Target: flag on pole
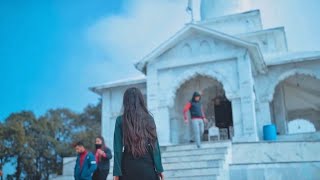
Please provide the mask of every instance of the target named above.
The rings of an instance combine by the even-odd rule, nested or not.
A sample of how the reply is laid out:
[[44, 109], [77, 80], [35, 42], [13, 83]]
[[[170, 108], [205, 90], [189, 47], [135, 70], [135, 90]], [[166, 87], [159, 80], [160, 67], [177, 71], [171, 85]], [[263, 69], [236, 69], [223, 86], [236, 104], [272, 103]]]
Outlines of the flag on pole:
[[192, 13], [193, 9], [192, 8], [192, 3], [193, 5], [192, 0], [188, 0], [188, 5], [186, 9], [186, 10], [188, 13]]
[[188, 0], [188, 5], [186, 9], [187, 13], [189, 13], [191, 16], [191, 22], [195, 21], [194, 20], [193, 15], [193, 5], [192, 0]]

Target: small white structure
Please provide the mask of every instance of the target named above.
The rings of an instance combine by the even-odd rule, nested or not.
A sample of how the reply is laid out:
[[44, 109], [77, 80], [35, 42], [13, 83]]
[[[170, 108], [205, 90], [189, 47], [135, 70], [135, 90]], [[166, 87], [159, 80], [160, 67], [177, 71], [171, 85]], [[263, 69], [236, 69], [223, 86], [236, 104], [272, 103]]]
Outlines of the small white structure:
[[[104, 84], [90, 89], [102, 96], [103, 103], [102, 110], [102, 133], [109, 145], [112, 146], [114, 126], [116, 117], [121, 114], [123, 92], [129, 87], [135, 86], [141, 89], [145, 96], [149, 110], [153, 113], [159, 135], [160, 145], [180, 144], [190, 142], [190, 130], [184, 126], [182, 112], [183, 106], [191, 97], [194, 90], [203, 92], [202, 102], [205, 107], [207, 116], [214, 116], [213, 120], [209, 120], [220, 128], [234, 129], [231, 136], [232, 142], [255, 142], [263, 139], [263, 125], [276, 124], [279, 136], [288, 135], [288, 123], [297, 118], [308, 119], [318, 132], [320, 128], [320, 52], [289, 52], [284, 27], [278, 27], [270, 29], [263, 29], [260, 12], [259, 10], [253, 10], [241, 13], [238, 11], [249, 10], [245, 0], [241, 3], [236, 0], [203, 0], [201, 6], [201, 21], [188, 24], [170, 38], [166, 40], [157, 48], [134, 65], [144, 75], [140, 77]], [[217, 97], [221, 102], [215, 103]]]
[[316, 132], [315, 126], [310, 122], [306, 120], [302, 119], [298, 119], [296, 120], [290, 121], [288, 124], [288, 133], [290, 134], [305, 133]]
[[220, 140], [220, 135], [219, 128], [218, 128], [214, 126], [213, 126], [209, 128], [208, 131], [208, 141], [212, 140], [211, 139], [211, 137], [217, 137], [217, 140]]

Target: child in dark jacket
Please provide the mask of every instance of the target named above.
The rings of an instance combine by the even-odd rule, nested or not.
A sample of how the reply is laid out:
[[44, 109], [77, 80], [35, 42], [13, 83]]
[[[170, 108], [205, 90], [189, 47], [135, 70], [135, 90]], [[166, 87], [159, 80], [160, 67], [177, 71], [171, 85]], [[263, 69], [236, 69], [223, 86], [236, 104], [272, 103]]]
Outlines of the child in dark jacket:
[[75, 180], [92, 180], [92, 176], [97, 167], [95, 157], [92, 153], [87, 151], [82, 142], [77, 142], [74, 146], [76, 151], [78, 154], [75, 167], [74, 170], [74, 176]]

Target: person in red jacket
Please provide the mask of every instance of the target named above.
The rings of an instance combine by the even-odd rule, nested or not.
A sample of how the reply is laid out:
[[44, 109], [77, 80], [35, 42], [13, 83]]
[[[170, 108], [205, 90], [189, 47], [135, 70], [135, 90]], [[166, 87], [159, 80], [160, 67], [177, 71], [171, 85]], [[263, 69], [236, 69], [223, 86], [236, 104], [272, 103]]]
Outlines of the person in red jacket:
[[198, 92], [194, 92], [192, 99], [186, 104], [183, 111], [184, 117], [184, 121], [187, 125], [189, 122], [187, 113], [189, 110], [191, 117], [192, 121], [192, 125], [195, 139], [197, 146], [199, 149], [201, 146], [201, 138], [204, 132], [204, 123], [206, 123], [208, 122], [205, 116], [202, 104], [200, 100], [201, 100], [201, 94]]

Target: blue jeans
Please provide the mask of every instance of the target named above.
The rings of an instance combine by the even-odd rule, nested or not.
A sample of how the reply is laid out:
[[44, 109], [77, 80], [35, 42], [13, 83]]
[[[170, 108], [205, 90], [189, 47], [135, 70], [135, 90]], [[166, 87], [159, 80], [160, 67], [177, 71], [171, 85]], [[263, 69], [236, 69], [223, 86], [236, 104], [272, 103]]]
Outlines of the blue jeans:
[[203, 119], [199, 118], [194, 118], [193, 120], [192, 118], [192, 123], [194, 136], [197, 146], [200, 147], [201, 143], [201, 138], [204, 132], [204, 124]]

